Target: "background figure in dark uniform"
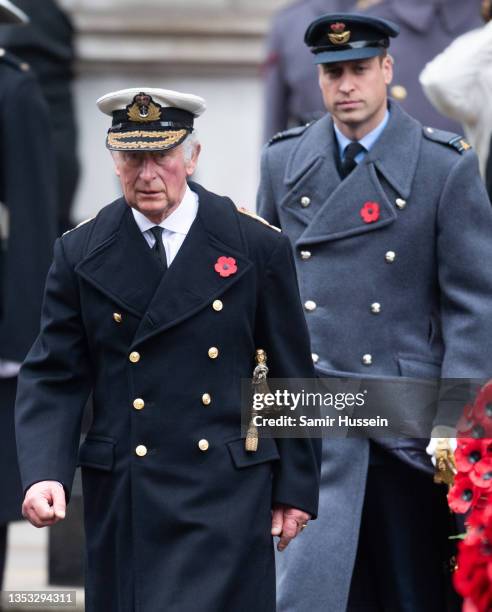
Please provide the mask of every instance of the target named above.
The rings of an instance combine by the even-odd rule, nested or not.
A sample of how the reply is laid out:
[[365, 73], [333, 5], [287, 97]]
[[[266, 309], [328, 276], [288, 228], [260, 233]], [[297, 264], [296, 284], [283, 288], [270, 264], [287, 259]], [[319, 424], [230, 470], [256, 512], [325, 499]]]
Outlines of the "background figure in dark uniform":
[[[304, 39], [315, 55], [319, 83], [328, 112], [319, 121], [278, 134], [263, 151], [258, 212], [289, 235], [294, 250], [301, 294], [311, 335], [312, 358], [320, 377], [412, 379], [412, 393], [400, 393], [396, 402], [381, 393], [381, 403], [391, 403], [391, 414], [414, 423], [430, 422], [432, 440], [393, 437], [324, 440], [318, 524], [278, 564], [278, 612], [443, 612], [454, 601], [450, 583], [449, 518], [445, 486], [434, 484], [432, 460], [438, 438], [454, 438], [456, 421], [449, 398], [443, 397], [441, 382], [439, 401], [429, 403], [414, 396], [429, 382], [415, 379], [489, 378], [492, 370], [492, 346], [486, 339], [492, 336], [492, 269], [483, 263], [492, 258], [492, 209], [478, 171], [477, 156], [462, 136], [423, 126], [386, 95], [393, 77], [390, 40], [399, 30], [392, 22], [353, 14], [329, 14], [311, 23]], [[456, 402], [460, 413], [465, 403]]]
[[48, 104], [56, 157], [58, 213], [58, 232], [62, 233], [72, 226], [71, 211], [79, 173], [79, 164], [77, 156], [77, 133], [71, 87], [72, 87], [74, 54], [73, 39], [74, 32], [69, 17], [58, 5], [56, 0], [16, 0], [16, 5], [26, 13], [29, 19], [29, 24], [22, 28], [11, 27], [0, 30], [0, 45], [16, 55], [29, 65], [38, 78], [42, 92]]
[[277, 12], [273, 20], [267, 43], [267, 54], [264, 68], [265, 90], [264, 113], [264, 140], [266, 141], [276, 133], [289, 127], [300, 125], [323, 115], [325, 111], [309, 53], [302, 42], [306, 26], [318, 16], [331, 12], [352, 10], [370, 16], [377, 16], [390, 19], [399, 25], [401, 34], [392, 46], [391, 52], [395, 59], [393, 84], [388, 94], [401, 103], [404, 109], [424, 124], [451, 131], [460, 131], [459, 124], [439, 114], [425, 97], [417, 77], [425, 64], [441, 51], [457, 36], [481, 24], [478, 11], [479, 0], [390, 0], [300, 0]]
[[[55, 232], [55, 192], [54, 157], [48, 112], [36, 79], [28, 67], [17, 58], [0, 47], [0, 222], [2, 241], [2, 272], [0, 280], [2, 291], [0, 323], [0, 489], [2, 493], [0, 508], [0, 585], [3, 575], [6, 549], [7, 523], [21, 518], [22, 489], [18, 472], [14, 430], [14, 404], [19, 363], [23, 360], [39, 329], [39, 317], [45, 276], [50, 263]], [[6, 21], [20, 23], [24, 16], [4, 0], [0, 0], [0, 30]]]

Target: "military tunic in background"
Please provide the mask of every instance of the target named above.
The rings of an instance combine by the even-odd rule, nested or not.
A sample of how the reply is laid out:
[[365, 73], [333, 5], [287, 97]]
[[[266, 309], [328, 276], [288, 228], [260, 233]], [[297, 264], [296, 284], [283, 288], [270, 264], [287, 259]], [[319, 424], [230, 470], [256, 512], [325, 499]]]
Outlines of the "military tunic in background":
[[276, 133], [293, 125], [300, 125], [322, 116], [326, 112], [318, 84], [317, 72], [312, 55], [304, 43], [304, 34], [310, 22], [326, 13], [352, 10], [368, 16], [388, 18], [400, 26], [400, 34], [391, 45], [391, 55], [395, 58], [394, 79], [388, 93], [401, 104], [403, 108], [422, 123], [453, 132], [461, 130], [459, 124], [439, 114], [424, 95], [418, 77], [425, 64], [438, 54], [457, 36], [481, 24], [478, 1], [448, 0], [361, 0], [303, 0], [294, 3], [279, 11], [274, 17], [267, 42], [267, 54], [264, 69], [265, 92], [264, 97], [264, 141]]
[[[282, 503], [316, 514], [319, 482], [319, 446], [308, 440], [260, 439], [257, 452], [246, 452], [240, 426], [241, 378], [251, 378], [256, 348], [265, 349], [272, 378], [313, 377], [308, 335], [299, 296], [289, 241], [281, 234], [236, 210], [231, 201], [190, 183], [199, 198], [198, 214], [172, 265], [165, 272], [139, 230], [128, 204], [121, 199], [106, 207], [93, 220], [66, 234], [56, 244], [54, 261], [48, 279], [41, 333], [21, 370], [17, 408], [17, 432], [21, 472], [25, 488], [37, 480], [59, 480], [69, 492], [75, 468], [82, 410], [89, 391], [94, 389], [94, 420], [79, 455], [83, 478], [87, 548], [86, 608], [87, 612], [219, 612], [275, 611], [275, 575], [271, 530], [271, 503]], [[234, 257], [236, 270], [222, 277], [215, 268], [219, 257]]]
[[[492, 267], [483, 264], [492, 258], [492, 209], [479, 175], [477, 157], [458, 136], [423, 127], [392, 102], [388, 125], [361, 163], [342, 182], [337, 167], [337, 143], [332, 120], [328, 115], [306, 128], [294, 128], [276, 139], [264, 150], [258, 205], [259, 213], [282, 229], [291, 238], [316, 368], [321, 376], [349, 377], [488, 378], [492, 372]], [[286, 612], [343, 612], [346, 607], [357, 546], [369, 459], [369, 440], [327, 440], [324, 445], [319, 517], [316, 526], [281, 561], [279, 610]], [[432, 474], [432, 467], [423, 440], [378, 439], [378, 443], [397, 460]], [[394, 410], [418, 419], [427, 415], [425, 406], [405, 406], [403, 400]], [[360, 211], [367, 202], [379, 202], [379, 218], [365, 223]], [[435, 424], [455, 425], [443, 402], [435, 415], [429, 415]], [[412, 533], [411, 518], [401, 517], [401, 533]]]
[[73, 98], [71, 89], [73, 81], [73, 66], [75, 59], [73, 26], [68, 16], [55, 0], [15, 0], [15, 5], [26, 13], [30, 21], [21, 27], [16, 25], [0, 28], [0, 46], [7, 49], [29, 64], [33, 73], [37, 76], [41, 89], [49, 108], [49, 117], [52, 128], [54, 148], [56, 157], [57, 180], [56, 187], [58, 226], [59, 234], [72, 227], [71, 218], [71, 211], [79, 174], [79, 164], [77, 156], [77, 134]]
[[[22, 362], [38, 332], [42, 296], [46, 274], [50, 264], [55, 233], [55, 193], [54, 158], [48, 113], [37, 82], [29, 67], [4, 49], [0, 49], [0, 213], [2, 232], [2, 274], [0, 280], [2, 288], [2, 299], [0, 319], [0, 360]], [[20, 517], [22, 494], [18, 472], [15, 446], [14, 421], [15, 377], [0, 379], [0, 486], [3, 501], [0, 505], [0, 525]]]

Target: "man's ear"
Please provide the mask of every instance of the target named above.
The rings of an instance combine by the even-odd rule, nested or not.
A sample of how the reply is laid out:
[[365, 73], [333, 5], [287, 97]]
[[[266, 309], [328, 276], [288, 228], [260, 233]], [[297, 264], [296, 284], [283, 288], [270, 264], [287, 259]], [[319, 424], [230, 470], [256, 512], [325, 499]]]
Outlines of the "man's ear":
[[186, 170], [186, 174], [188, 177], [192, 175], [195, 171], [199, 155], [201, 151], [201, 146], [198, 142], [194, 147], [193, 152], [191, 158], [186, 164], [185, 168]]
[[385, 84], [388, 85], [392, 82], [393, 78], [393, 66], [394, 62], [392, 57], [389, 53], [382, 59], [382, 67], [384, 75]]
[[120, 171], [118, 161], [118, 152], [114, 151], [111, 151], [111, 155], [113, 160], [115, 173], [119, 178], [120, 175]]

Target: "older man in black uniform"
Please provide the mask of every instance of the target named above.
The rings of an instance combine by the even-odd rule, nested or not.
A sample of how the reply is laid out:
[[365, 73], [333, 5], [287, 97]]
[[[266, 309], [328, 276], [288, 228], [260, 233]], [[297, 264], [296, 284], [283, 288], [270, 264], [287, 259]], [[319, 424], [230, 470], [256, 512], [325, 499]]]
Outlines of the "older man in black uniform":
[[[489, 378], [492, 368], [492, 344], [486, 340], [492, 336], [492, 269], [483, 263], [492, 257], [492, 210], [478, 172], [477, 156], [460, 136], [421, 125], [386, 96], [394, 72], [388, 46], [399, 30], [393, 22], [354, 14], [328, 14], [311, 23], [304, 38], [318, 65], [318, 79], [328, 113], [317, 122], [279, 134], [263, 152], [259, 212], [284, 230], [292, 240], [312, 344], [313, 360], [321, 377], [421, 379]], [[375, 611], [442, 612], [445, 608], [449, 583], [448, 514], [444, 486], [433, 483], [433, 467], [425, 449], [429, 439], [366, 439], [327, 440], [323, 452], [318, 532], [298, 541], [290, 557], [282, 559], [279, 575], [280, 612], [316, 612]], [[441, 396], [435, 406], [415, 399], [415, 393], [400, 393], [396, 401], [382, 393], [382, 403], [388, 404], [388, 414], [435, 427], [429, 455], [438, 436], [449, 437], [457, 417], [440, 384]], [[412, 392], [430, 383], [412, 381]]]
[[256, 349], [265, 349], [273, 378], [313, 376], [308, 335], [298, 293], [289, 240], [268, 225], [237, 210], [230, 200], [187, 181], [193, 172], [201, 149], [193, 134], [194, 119], [204, 111], [204, 100], [194, 95], [145, 87], [108, 94], [98, 101], [99, 108], [114, 118], [107, 137], [124, 195], [86, 223], [69, 232], [56, 242], [54, 261], [48, 277], [41, 332], [21, 370], [16, 420], [20, 469], [26, 493], [23, 512], [35, 526], [47, 526], [64, 517], [76, 462], [82, 408], [91, 389], [94, 394], [94, 421], [78, 455], [83, 477], [87, 547], [86, 610], [93, 612], [160, 612], [275, 611], [275, 578], [271, 535], [281, 535], [278, 547], [284, 549], [317, 511], [319, 468], [317, 446], [311, 440], [260, 439], [257, 450], [247, 450], [240, 428], [240, 380], [251, 376]]
[[[18, 471], [14, 429], [14, 405], [18, 370], [38, 332], [44, 279], [51, 259], [55, 224], [55, 190], [54, 157], [48, 113], [38, 85], [29, 66], [0, 47], [0, 304], [0, 488], [2, 492], [0, 508], [0, 586], [2, 581], [5, 558], [8, 522], [20, 519], [22, 490]], [[8, 1], [0, 0], [0, 27], [5, 23], [23, 23], [27, 17]]]

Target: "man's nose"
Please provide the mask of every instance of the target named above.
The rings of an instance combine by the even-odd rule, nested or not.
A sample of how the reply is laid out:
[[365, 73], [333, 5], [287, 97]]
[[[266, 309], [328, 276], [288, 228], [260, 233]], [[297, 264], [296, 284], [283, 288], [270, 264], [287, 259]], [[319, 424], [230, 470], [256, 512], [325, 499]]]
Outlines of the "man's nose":
[[340, 79], [339, 84], [339, 90], [343, 93], [350, 93], [354, 88], [354, 81], [352, 77], [353, 76], [348, 73], [344, 73]]
[[141, 165], [139, 174], [142, 179], [148, 181], [152, 180], [155, 176], [155, 166], [156, 166], [155, 162], [151, 156], [145, 155]]

